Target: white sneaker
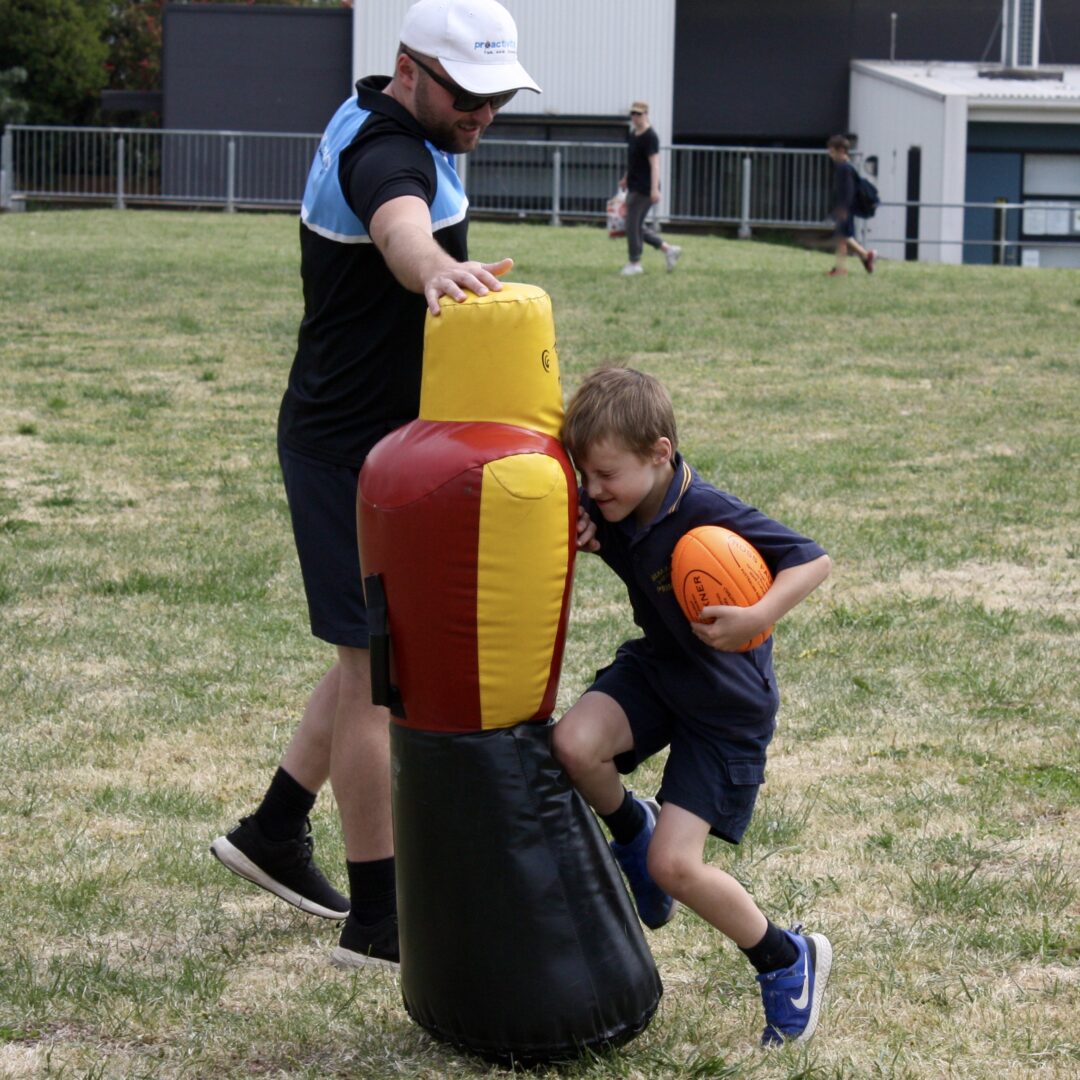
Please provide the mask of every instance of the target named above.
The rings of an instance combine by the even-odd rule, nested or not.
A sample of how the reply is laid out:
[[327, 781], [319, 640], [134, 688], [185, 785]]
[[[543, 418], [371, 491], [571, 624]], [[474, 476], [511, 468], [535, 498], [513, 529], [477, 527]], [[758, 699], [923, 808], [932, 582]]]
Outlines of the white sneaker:
[[675, 245], [671, 245], [665, 255], [668, 272], [673, 271], [682, 253], [682, 248]]
[[619, 272], [623, 276], [631, 276], [643, 273], [643, 266], [639, 263], [629, 263]]

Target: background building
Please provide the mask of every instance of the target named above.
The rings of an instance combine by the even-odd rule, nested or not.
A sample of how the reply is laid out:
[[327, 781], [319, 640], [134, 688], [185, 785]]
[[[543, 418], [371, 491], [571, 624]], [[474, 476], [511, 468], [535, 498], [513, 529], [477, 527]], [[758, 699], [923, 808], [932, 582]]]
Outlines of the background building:
[[[897, 63], [857, 61], [851, 67], [851, 128], [858, 132], [860, 151], [876, 165], [876, 180], [884, 202], [923, 202], [924, 207], [881, 207], [870, 226], [871, 241], [885, 257], [960, 263], [1021, 262], [1034, 266], [1080, 266], [1080, 216], [1066, 207], [1080, 202], [1080, 66], [1032, 67], [1010, 71], [994, 66], [954, 63]], [[1025, 210], [962, 209], [959, 203], [1039, 203]], [[1020, 245], [994, 250], [994, 240], [1021, 241]], [[908, 237], [922, 237], [922, 244], [902, 242]]]
[[[1075, 259], [1065, 244], [1080, 239], [1080, 226], [1053, 209], [1003, 219], [992, 210], [963, 212], [955, 203], [1039, 198], [1051, 202], [1080, 197], [1080, 17], [1076, 0], [721, 0], [505, 0], [518, 23], [522, 59], [545, 93], [520, 93], [491, 128], [485, 146], [498, 139], [622, 143], [630, 100], [647, 99], [662, 145], [821, 148], [830, 133], [845, 132], [873, 167], [885, 202], [923, 201], [925, 208], [884, 207], [871, 224], [871, 236], [890, 256], [951, 261], [989, 261], [1002, 254], [987, 243], [996, 237], [1028, 241], [1010, 257], [1051, 266]], [[188, 129], [317, 133], [359, 75], [390, 72], [399, 28], [411, 0], [356, 0], [352, 9], [170, 4], [165, 14], [164, 127]], [[685, 178], [664, 155], [662, 216]], [[508, 158], [505, 175], [516, 183], [539, 184], [544, 171]], [[596, 174], [610, 175], [613, 157], [596, 154]], [[989, 78], [1011, 67], [1029, 69], [1023, 77]], [[984, 241], [983, 246], [961, 246], [962, 239]]]

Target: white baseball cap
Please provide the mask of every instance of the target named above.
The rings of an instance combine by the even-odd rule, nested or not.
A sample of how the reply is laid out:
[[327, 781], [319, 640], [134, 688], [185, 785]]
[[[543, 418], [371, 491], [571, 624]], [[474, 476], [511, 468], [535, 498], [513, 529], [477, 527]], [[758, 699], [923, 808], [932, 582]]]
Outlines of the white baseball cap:
[[505, 8], [494, 0], [419, 0], [408, 9], [400, 34], [401, 43], [421, 55], [437, 58], [452, 80], [464, 89], [477, 95], [494, 95], [520, 89], [543, 92], [517, 60], [517, 29], [514, 19]]

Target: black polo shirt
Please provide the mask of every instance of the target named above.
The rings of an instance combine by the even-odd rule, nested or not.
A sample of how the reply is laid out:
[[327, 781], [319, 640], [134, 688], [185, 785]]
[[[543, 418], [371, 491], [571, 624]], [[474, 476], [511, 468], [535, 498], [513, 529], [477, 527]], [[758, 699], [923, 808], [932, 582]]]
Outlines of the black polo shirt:
[[659, 140], [655, 131], [650, 127], [639, 135], [631, 130], [628, 136], [627, 191], [648, 195], [651, 193], [651, 172], [650, 157], [660, 152]]
[[299, 330], [297, 349], [279, 414], [279, 438], [289, 448], [317, 459], [358, 468], [374, 444], [390, 431], [417, 417], [426, 301], [398, 284], [368, 234], [371, 217], [385, 202], [403, 195], [417, 195], [433, 208], [433, 234], [441, 246], [458, 261], [467, 259], [467, 204], [463, 190], [453, 188], [452, 159], [434, 147], [409, 112], [381, 91], [390, 80], [385, 77], [370, 77], [357, 83], [357, 94], [342, 105], [331, 122], [317, 152], [305, 196], [300, 229], [304, 314]]

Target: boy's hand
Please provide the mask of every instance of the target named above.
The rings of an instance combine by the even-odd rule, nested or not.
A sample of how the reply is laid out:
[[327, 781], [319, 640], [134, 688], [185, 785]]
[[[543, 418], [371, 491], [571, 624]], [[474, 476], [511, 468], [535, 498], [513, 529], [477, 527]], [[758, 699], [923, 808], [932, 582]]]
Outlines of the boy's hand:
[[708, 606], [702, 609], [700, 616], [701, 621], [690, 623], [693, 633], [704, 643], [719, 651], [735, 652], [772, 624], [767, 621], [763, 622], [756, 610], [758, 604], [750, 607], [724, 606]]
[[588, 514], [583, 508], [579, 507], [576, 541], [577, 550], [594, 553], [600, 550], [600, 544], [596, 539], [596, 526]]
[[825, 554], [810, 562], [783, 569], [776, 576], [771, 587], [757, 603], [748, 607], [726, 606], [708, 606], [701, 609], [700, 618], [709, 622], [691, 622], [691, 628], [695, 635], [706, 644], [719, 651], [737, 651], [745, 644], [777, 622], [829, 576], [832, 560]]

